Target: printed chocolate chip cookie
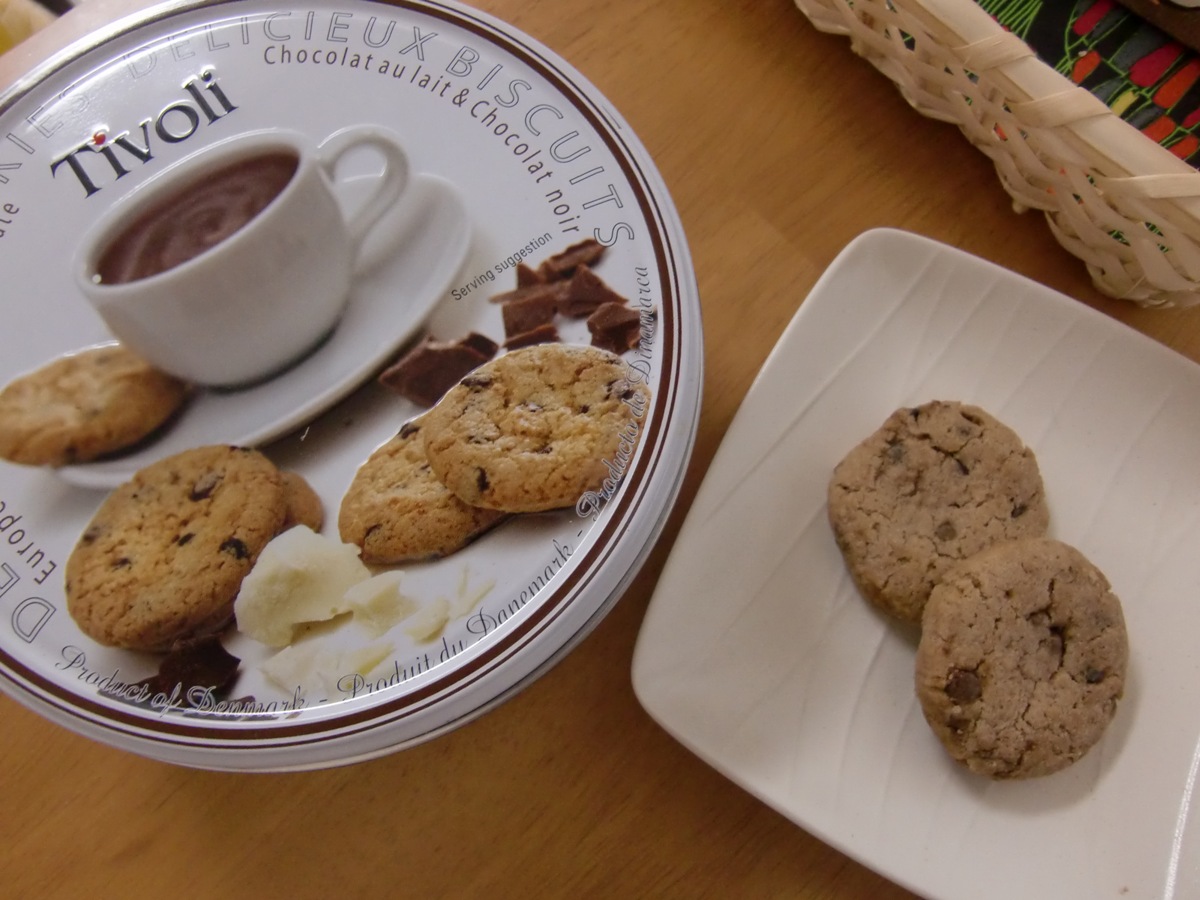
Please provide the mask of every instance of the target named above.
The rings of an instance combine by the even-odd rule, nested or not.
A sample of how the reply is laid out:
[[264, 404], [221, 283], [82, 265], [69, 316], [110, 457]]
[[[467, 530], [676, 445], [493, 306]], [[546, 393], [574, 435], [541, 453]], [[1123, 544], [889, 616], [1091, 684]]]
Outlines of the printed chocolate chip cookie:
[[281, 472], [287, 511], [281, 530], [286, 530], [297, 525], [303, 525], [315, 532], [322, 528], [325, 513], [322, 500], [308, 482], [298, 472]]
[[426, 455], [422, 420], [418, 419], [405, 425], [396, 436], [378, 448], [357, 471], [341, 503], [338, 522], [341, 540], [360, 546], [362, 560], [369, 564], [391, 564], [446, 556], [460, 549], [506, 517], [503, 512], [470, 506], [451, 493], [432, 471]]
[[1041, 476], [1035, 456], [1012, 430], [978, 407], [955, 402], [934, 401], [892, 413], [878, 430], [856, 447], [836, 466], [828, 490], [828, 516], [849, 571], [863, 595], [886, 612], [904, 621], [918, 622], [931, 589], [948, 567], [998, 541], [1045, 535], [1049, 518]]
[[1072, 764], [1094, 746], [1114, 716], [1124, 685], [1128, 654], [1128, 641], [1121, 605], [1104, 575], [1078, 550], [1060, 542], [1036, 538], [1000, 543], [955, 566], [932, 592], [924, 611], [922, 633], [916, 656], [916, 690], [925, 718], [950, 755], [973, 771], [997, 779], [1018, 779], [1050, 774]]
[[650, 393], [619, 356], [594, 347], [542, 343], [502, 355], [459, 381], [423, 419], [426, 455], [436, 476], [465, 504], [513, 513], [535, 512], [572, 506], [585, 492], [599, 490], [607, 479], [620, 478], [637, 444]]
[[281, 473], [259, 452], [225, 445], [191, 449], [147, 466], [106, 498], [79, 540], [66, 565], [66, 593], [69, 612], [83, 632], [103, 644], [137, 650], [163, 651], [184, 640], [219, 631], [229, 622], [240, 583], [267, 542], [280, 531], [288, 516], [288, 501]]
[[156, 431], [182, 406], [188, 394], [187, 384], [154, 368], [118, 344], [93, 347], [58, 358], [44, 366], [11, 382], [0, 391], [0, 458], [27, 465], [59, 466], [89, 461], [134, 445]]

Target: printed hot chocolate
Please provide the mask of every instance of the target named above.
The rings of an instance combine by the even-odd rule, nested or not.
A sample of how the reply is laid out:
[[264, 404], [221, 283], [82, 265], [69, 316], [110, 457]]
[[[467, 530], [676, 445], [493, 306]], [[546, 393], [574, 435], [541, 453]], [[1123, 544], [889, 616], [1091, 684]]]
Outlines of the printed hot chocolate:
[[[341, 129], [318, 142], [305, 133], [276, 128], [238, 133], [209, 144], [145, 178], [101, 214], [80, 240], [72, 262], [75, 284], [115, 338], [155, 367], [197, 385], [240, 388], [280, 374], [312, 352], [334, 330], [351, 297], [361, 245], [400, 198], [408, 183], [409, 161], [395, 134], [365, 123]], [[401, 235], [405, 220], [388, 221], [388, 235]], [[350, 170], [338, 165], [352, 152], [361, 158]], [[357, 170], [374, 159], [381, 168], [367, 174]]]
[[258, 215], [290, 182], [298, 166], [298, 157], [288, 152], [271, 152], [232, 163], [193, 181], [139, 216], [108, 245], [98, 259], [95, 271], [96, 280], [105, 284], [129, 283], [167, 271], [201, 254], [225, 240]]

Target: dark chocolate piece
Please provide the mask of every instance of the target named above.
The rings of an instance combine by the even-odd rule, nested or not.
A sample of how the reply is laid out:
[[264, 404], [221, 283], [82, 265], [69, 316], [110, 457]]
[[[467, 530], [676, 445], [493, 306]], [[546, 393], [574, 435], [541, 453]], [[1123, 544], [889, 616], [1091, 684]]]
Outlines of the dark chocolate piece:
[[519, 287], [513, 290], [493, 295], [489, 298], [490, 302], [498, 304], [504, 304], [529, 300], [531, 298], [550, 297], [559, 303], [564, 302], [569, 292], [570, 284], [569, 280], [550, 283], [536, 283]]
[[489, 360], [495, 355], [499, 348], [498, 343], [489, 337], [478, 332], [473, 331], [458, 341], [462, 346], [477, 351]]
[[504, 345], [506, 349], [511, 350], [532, 345], [557, 342], [560, 338], [557, 328], [553, 323], [547, 323], [524, 333], [515, 335], [506, 340]]
[[217, 636], [206, 636], [181, 644], [162, 659], [157, 674], [137, 684], [147, 686], [152, 692], [171, 695], [178, 684], [180, 693], [185, 695], [190, 688], [204, 688], [219, 694], [231, 687], [237, 675], [240, 660], [226, 651]]
[[544, 283], [545, 279], [540, 272], [522, 262], [517, 264], [516, 270], [517, 282], [518, 288], [530, 286], [537, 284]]
[[550, 294], [537, 294], [503, 303], [502, 314], [506, 339], [516, 336], [553, 322], [559, 306], [558, 298]]
[[608, 302], [598, 307], [587, 320], [587, 325], [592, 337], [592, 345], [619, 355], [638, 346], [640, 339], [640, 314], [622, 303]]
[[580, 318], [589, 316], [605, 303], [627, 303], [626, 299], [612, 289], [586, 265], [581, 265], [569, 281], [569, 288], [565, 302], [560, 306], [560, 310], [564, 315]]
[[428, 335], [394, 364], [381, 373], [378, 379], [380, 384], [421, 406], [431, 407], [452, 387], [477, 367], [488, 361], [498, 348], [494, 342], [482, 335], [473, 333], [458, 341], [437, 341]]
[[568, 247], [564, 250], [545, 259], [537, 269], [544, 281], [554, 281], [570, 278], [580, 265], [592, 265], [600, 259], [605, 251], [605, 247], [599, 241], [590, 238]]

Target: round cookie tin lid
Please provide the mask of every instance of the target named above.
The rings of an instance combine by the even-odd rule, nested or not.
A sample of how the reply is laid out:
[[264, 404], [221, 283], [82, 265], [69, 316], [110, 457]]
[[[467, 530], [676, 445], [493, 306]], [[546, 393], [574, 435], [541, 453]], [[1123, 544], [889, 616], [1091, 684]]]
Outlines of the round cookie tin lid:
[[[4, 384], [68, 353], [114, 340], [110, 324], [84, 295], [70, 265], [99, 222], [116, 221], [143, 184], [213, 146], [250, 132], [289, 134], [315, 146], [349, 129], [380, 129], [401, 146], [409, 167], [408, 185], [367, 234], [341, 315], [331, 332], [295, 365], [245, 388], [199, 388], [180, 412], [150, 439], [104, 460], [57, 467], [0, 463], [0, 690], [69, 729], [148, 757], [200, 768], [261, 771], [314, 768], [371, 758], [436, 736], [490, 709], [562, 658], [604, 616], [644, 561], [676, 497], [694, 440], [701, 392], [702, 342], [697, 288], [679, 218], [646, 150], [599, 92], [556, 54], [497, 20], [454, 2], [349, 0], [229, 0], [157, 6], [68, 51], [0, 98], [0, 257], [7, 301], [0, 379]], [[323, 501], [325, 538], [338, 541], [338, 506], [361, 463], [424, 408], [375, 378], [423, 336], [454, 342], [474, 332], [504, 345], [506, 304], [496, 301], [539, 265], [584, 242], [600, 254], [588, 267], [606, 294], [638, 315], [625, 358], [650, 395], [632, 450], [602, 461], [608, 476], [573, 508], [513, 516], [460, 550], [437, 560], [373, 569], [398, 571], [403, 603], [371, 622], [351, 613], [303, 632], [288, 648], [269, 647], [231, 627], [221, 634], [221, 647], [238, 661], [235, 681], [219, 690], [159, 676], [165, 656], [102, 646], [79, 630], [67, 607], [64, 574], [73, 549], [108, 493], [146, 465], [192, 447], [220, 443], [257, 446], [281, 469], [301, 474]], [[377, 161], [359, 147], [330, 169], [344, 215], [370, 201], [379, 179]], [[561, 305], [547, 333], [563, 344], [591, 344], [588, 303], [568, 314]], [[283, 268], [307, 266], [303, 253], [292, 253]]]

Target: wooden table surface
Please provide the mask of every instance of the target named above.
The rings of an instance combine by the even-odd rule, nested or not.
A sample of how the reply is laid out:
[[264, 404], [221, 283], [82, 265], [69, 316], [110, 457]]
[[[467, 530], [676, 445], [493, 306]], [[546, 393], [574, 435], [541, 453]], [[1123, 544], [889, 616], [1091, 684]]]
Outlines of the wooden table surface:
[[[144, 760], [76, 736], [0, 697], [1, 895], [14, 898], [289, 897], [787, 897], [808, 900], [891, 900], [911, 895], [806, 833], [717, 774], [665, 734], [638, 705], [630, 685], [630, 664], [636, 636], [678, 529], [728, 425], [767, 354], [821, 272], [854, 236], [878, 225], [910, 229], [998, 263], [1085, 302], [1200, 361], [1200, 311], [1149, 311], [1098, 295], [1080, 262], [1056, 245], [1038, 214], [1016, 215], [987, 160], [952, 127], [924, 119], [910, 109], [886, 79], [852, 53], [845, 39], [818, 33], [788, 0], [475, 0], [474, 4], [534, 36], [579, 68], [621, 111], [653, 155], [680, 211], [697, 268], [706, 332], [704, 401], [694, 454], [677, 508], [650, 559], [614, 610], [566, 660], [500, 708], [445, 737], [369, 763], [319, 772], [282, 775], [216, 774]], [[33, 61], [140, 0], [91, 0], [0, 59], [0, 87], [14, 81]]]

